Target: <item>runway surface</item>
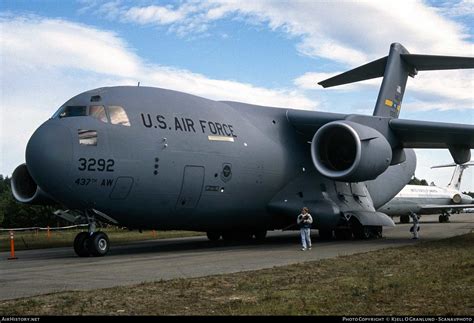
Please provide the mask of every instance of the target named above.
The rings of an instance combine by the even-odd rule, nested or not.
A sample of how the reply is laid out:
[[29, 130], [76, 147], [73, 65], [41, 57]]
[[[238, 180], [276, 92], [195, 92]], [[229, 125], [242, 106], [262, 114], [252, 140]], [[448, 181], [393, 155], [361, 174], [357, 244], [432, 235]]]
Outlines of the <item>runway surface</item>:
[[99, 258], [78, 258], [72, 248], [60, 248], [19, 251], [16, 254], [19, 260], [7, 261], [9, 254], [5, 252], [0, 253], [0, 300], [11, 299], [68, 290], [87, 290], [177, 278], [186, 278], [253, 270], [317, 260], [393, 247], [416, 244], [422, 241], [436, 240], [467, 233], [474, 229], [474, 214], [451, 215], [451, 223], [437, 223], [438, 216], [423, 216], [421, 220], [420, 240], [412, 240], [409, 231], [410, 224], [398, 224], [393, 228], [384, 228], [384, 238], [376, 240], [358, 241], [320, 241], [316, 230], [312, 230], [313, 250], [300, 252], [299, 231], [281, 232], [270, 232], [264, 244], [240, 243], [221, 243], [215, 244], [208, 241], [206, 237], [199, 237], [146, 241], [117, 246], [111, 240], [111, 250], [107, 256]]

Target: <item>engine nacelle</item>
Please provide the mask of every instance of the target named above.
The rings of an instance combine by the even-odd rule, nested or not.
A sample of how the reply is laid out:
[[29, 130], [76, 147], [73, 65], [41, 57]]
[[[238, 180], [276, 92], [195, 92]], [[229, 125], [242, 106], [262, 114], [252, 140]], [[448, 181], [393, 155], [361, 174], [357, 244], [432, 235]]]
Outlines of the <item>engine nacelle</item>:
[[315, 134], [312, 141], [311, 148], [312, 160], [317, 170], [324, 176], [334, 180], [350, 182], [357, 182], [375, 179], [389, 167], [392, 157], [392, 150], [390, 145], [386, 139], [381, 133], [374, 129], [351, 121], [333, 121], [321, 127]]
[[25, 204], [46, 205], [51, 205], [56, 204], [36, 183], [31, 176], [27, 168], [26, 164], [20, 164], [14, 171], [12, 175], [11, 181], [11, 185], [12, 193], [14, 197], [17, 201]]
[[455, 204], [460, 204], [462, 200], [462, 198], [460, 194], [457, 193], [453, 195], [452, 199], [452, 203]]

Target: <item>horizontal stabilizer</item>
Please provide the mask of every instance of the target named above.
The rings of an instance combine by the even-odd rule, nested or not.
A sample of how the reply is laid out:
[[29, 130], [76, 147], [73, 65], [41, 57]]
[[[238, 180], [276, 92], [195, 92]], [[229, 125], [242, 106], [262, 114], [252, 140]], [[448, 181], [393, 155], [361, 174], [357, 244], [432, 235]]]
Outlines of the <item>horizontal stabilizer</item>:
[[444, 56], [430, 55], [408, 54], [401, 54], [402, 59], [413, 67], [417, 70], [435, 70], [458, 69], [465, 69], [474, 68], [474, 58], [470, 57]]
[[[474, 58], [470, 57], [446, 56], [430, 55], [410, 54], [400, 54], [403, 61], [408, 64], [413, 75], [415, 75], [416, 71], [431, 70], [464, 69], [474, 68]], [[317, 83], [325, 88], [367, 80], [384, 76], [388, 56], [384, 57], [343, 73]]]
[[[430, 168], [434, 169], [432, 168], [437, 168], [454, 167], [459, 165], [455, 163], [449, 163], [451, 164], [441, 165], [433, 166]], [[472, 161], [462, 164], [460, 164], [460, 166], [464, 166], [465, 167], [470, 166], [474, 166], [474, 161]]]
[[340, 85], [381, 77], [384, 75], [385, 68], [387, 61], [387, 56], [379, 59], [371, 62], [364, 65], [343, 73], [330, 78], [317, 83], [325, 88]]
[[389, 55], [343, 73], [317, 83], [325, 88], [366, 80], [383, 77], [379, 93], [374, 110], [373, 116], [393, 118], [395, 119], [399, 116], [408, 76], [414, 77], [419, 71], [436, 70], [463, 69], [474, 68], [474, 57], [444, 56], [416, 54], [410, 54], [407, 49], [398, 43], [393, 43], [390, 47]]

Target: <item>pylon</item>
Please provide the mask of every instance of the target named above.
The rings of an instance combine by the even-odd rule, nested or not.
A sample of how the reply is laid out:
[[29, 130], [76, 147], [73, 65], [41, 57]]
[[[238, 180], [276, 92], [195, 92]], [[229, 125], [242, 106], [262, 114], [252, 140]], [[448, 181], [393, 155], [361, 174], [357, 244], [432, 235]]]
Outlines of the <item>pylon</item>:
[[9, 258], [7, 259], [10, 260], [14, 260], [19, 258], [15, 257], [14, 242], [14, 232], [12, 231], [10, 231], [10, 253], [11, 253]]

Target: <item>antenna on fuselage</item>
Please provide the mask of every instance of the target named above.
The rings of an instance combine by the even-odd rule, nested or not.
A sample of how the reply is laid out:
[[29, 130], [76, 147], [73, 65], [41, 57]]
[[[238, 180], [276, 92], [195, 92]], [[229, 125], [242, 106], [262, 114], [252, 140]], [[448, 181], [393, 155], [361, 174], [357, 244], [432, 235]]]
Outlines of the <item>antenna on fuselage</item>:
[[138, 81], [137, 87], [141, 86], [140, 85], [140, 81]]

